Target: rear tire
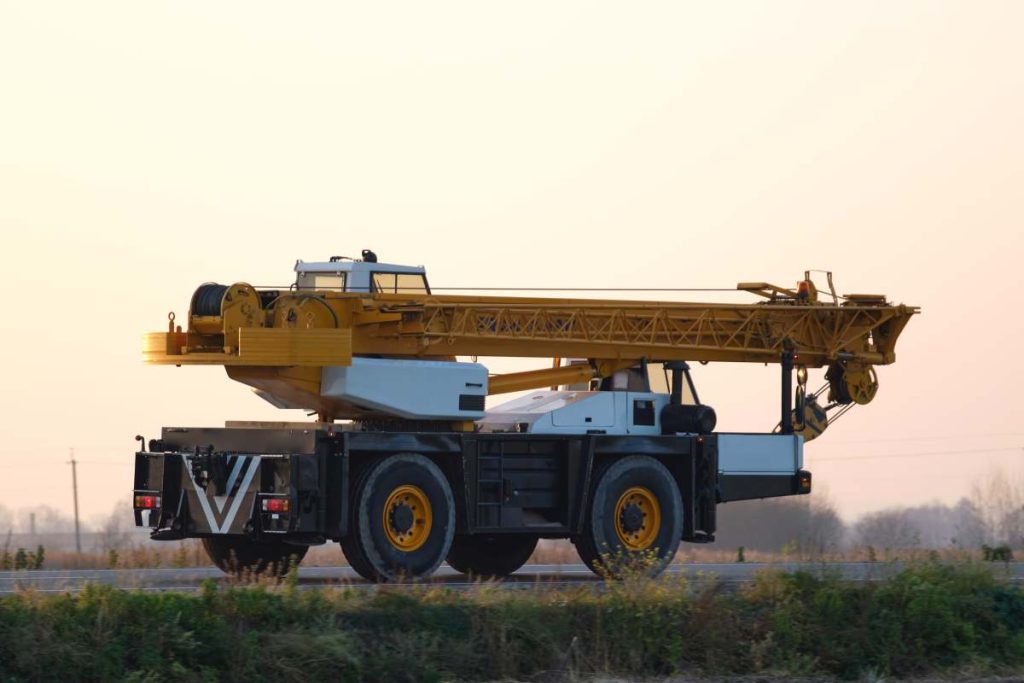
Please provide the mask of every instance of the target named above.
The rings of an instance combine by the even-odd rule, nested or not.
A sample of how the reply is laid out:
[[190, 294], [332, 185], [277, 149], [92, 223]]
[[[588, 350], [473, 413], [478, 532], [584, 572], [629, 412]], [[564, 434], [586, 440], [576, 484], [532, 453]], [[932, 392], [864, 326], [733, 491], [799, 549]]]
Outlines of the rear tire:
[[618, 578], [633, 571], [652, 576], [659, 575], [673, 559], [681, 540], [683, 521], [683, 507], [680, 493], [672, 475], [662, 463], [648, 456], [628, 456], [601, 467], [597, 474], [583, 533], [573, 539], [581, 560], [600, 577]]
[[352, 492], [353, 504], [349, 533], [342, 541], [342, 548], [352, 568], [366, 579], [377, 582], [424, 578], [432, 574], [444, 560], [451, 546], [455, 528], [454, 501], [449, 483], [439, 467], [427, 458], [419, 454], [405, 453], [390, 456], [370, 465], [362, 474]]
[[371, 467], [366, 465], [354, 479], [351, 497], [352, 501], [349, 526], [350, 532], [339, 541], [343, 553], [351, 568], [363, 578], [369, 581], [377, 581], [376, 574], [363, 552], [362, 548], [356, 541], [356, 536], [354, 531], [356, 514], [356, 507], [358, 503], [356, 492], [365, 490], [365, 483]]
[[508, 576], [524, 565], [535, 550], [538, 540], [536, 536], [512, 534], [498, 535], [456, 536], [447, 557], [447, 561], [450, 566], [461, 573], [481, 578], [496, 578]]
[[212, 562], [225, 573], [236, 576], [255, 575], [267, 575], [279, 577], [286, 575], [291, 568], [298, 565], [308, 551], [308, 546], [288, 544], [280, 540], [265, 540], [257, 541], [246, 537], [234, 536], [216, 536], [201, 539], [203, 546]]

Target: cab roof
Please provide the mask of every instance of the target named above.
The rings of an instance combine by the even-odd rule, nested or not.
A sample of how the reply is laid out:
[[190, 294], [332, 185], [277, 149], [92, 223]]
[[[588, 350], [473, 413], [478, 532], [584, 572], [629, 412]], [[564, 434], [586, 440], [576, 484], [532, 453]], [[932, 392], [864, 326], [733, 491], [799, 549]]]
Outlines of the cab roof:
[[397, 273], [416, 274], [425, 274], [425, 266], [409, 266], [343, 258], [326, 262], [319, 261], [313, 262], [297, 261], [294, 269], [296, 273], [342, 273], [365, 272]]

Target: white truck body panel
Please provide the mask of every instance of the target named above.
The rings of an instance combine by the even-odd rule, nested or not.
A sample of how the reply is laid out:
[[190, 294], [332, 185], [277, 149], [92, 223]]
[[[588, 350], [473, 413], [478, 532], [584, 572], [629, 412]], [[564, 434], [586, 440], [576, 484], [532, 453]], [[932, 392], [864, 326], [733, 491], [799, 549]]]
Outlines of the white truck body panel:
[[[492, 408], [479, 423], [483, 431], [523, 431], [536, 434], [581, 434], [585, 433], [657, 435], [661, 433], [659, 419], [661, 408], [669, 402], [669, 395], [649, 392], [603, 391], [559, 391], [543, 390], [534, 392]], [[636, 401], [648, 402], [653, 413], [653, 424], [634, 424], [634, 405]]]
[[718, 465], [720, 474], [741, 475], [792, 475], [802, 468], [802, 459], [803, 437], [799, 435], [761, 434], [736, 434], [720, 433], [718, 437]]
[[[488, 372], [485, 366], [477, 363], [397, 359], [382, 359], [354, 357], [350, 366], [323, 367], [321, 381], [321, 395], [408, 419], [475, 420], [484, 416], [484, 398], [487, 393]], [[473, 404], [473, 409], [465, 409], [466, 404]]]

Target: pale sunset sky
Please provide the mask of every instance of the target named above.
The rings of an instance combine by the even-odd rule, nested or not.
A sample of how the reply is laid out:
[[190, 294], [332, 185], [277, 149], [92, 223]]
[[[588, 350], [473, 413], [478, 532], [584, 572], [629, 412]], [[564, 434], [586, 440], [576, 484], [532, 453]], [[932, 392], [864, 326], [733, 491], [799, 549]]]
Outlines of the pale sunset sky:
[[[515, 3], [21, 2], [0, 2], [0, 256], [5, 293], [0, 325], [0, 503], [11, 509], [42, 504], [71, 510], [70, 447], [78, 457], [83, 518], [102, 516], [131, 494], [134, 434], [156, 437], [162, 425], [218, 425], [229, 419], [304, 419], [303, 414], [276, 410], [216, 368], [147, 367], [141, 363], [141, 333], [164, 329], [168, 310], [184, 321], [194, 287], [205, 281], [288, 284], [295, 259], [318, 260], [371, 248], [388, 262], [425, 265], [435, 286], [726, 287], [756, 279], [792, 286], [807, 268], [832, 270], [840, 293], [875, 292], [924, 309], [902, 335], [896, 364], [878, 369], [882, 388], [873, 404], [856, 408], [805, 449], [807, 466], [846, 519], [885, 506], [955, 501], [998, 468], [1011, 477], [1024, 476], [1024, 267], [1024, 2], [521, 2]], [[769, 431], [778, 417], [777, 367], [713, 364], [695, 369], [702, 400], [716, 407], [721, 430]], [[485, 360], [494, 371], [523, 366]]]

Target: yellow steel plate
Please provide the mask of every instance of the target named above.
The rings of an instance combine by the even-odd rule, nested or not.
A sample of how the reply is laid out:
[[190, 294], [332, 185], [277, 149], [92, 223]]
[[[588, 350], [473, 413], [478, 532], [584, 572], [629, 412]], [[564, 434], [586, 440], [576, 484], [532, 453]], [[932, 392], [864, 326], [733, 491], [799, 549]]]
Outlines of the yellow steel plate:
[[352, 355], [352, 337], [350, 328], [331, 329], [240, 328], [237, 353], [209, 352], [182, 353], [185, 336], [172, 333], [149, 333], [143, 337], [143, 360], [150, 364], [263, 366], [313, 366], [350, 365]]

